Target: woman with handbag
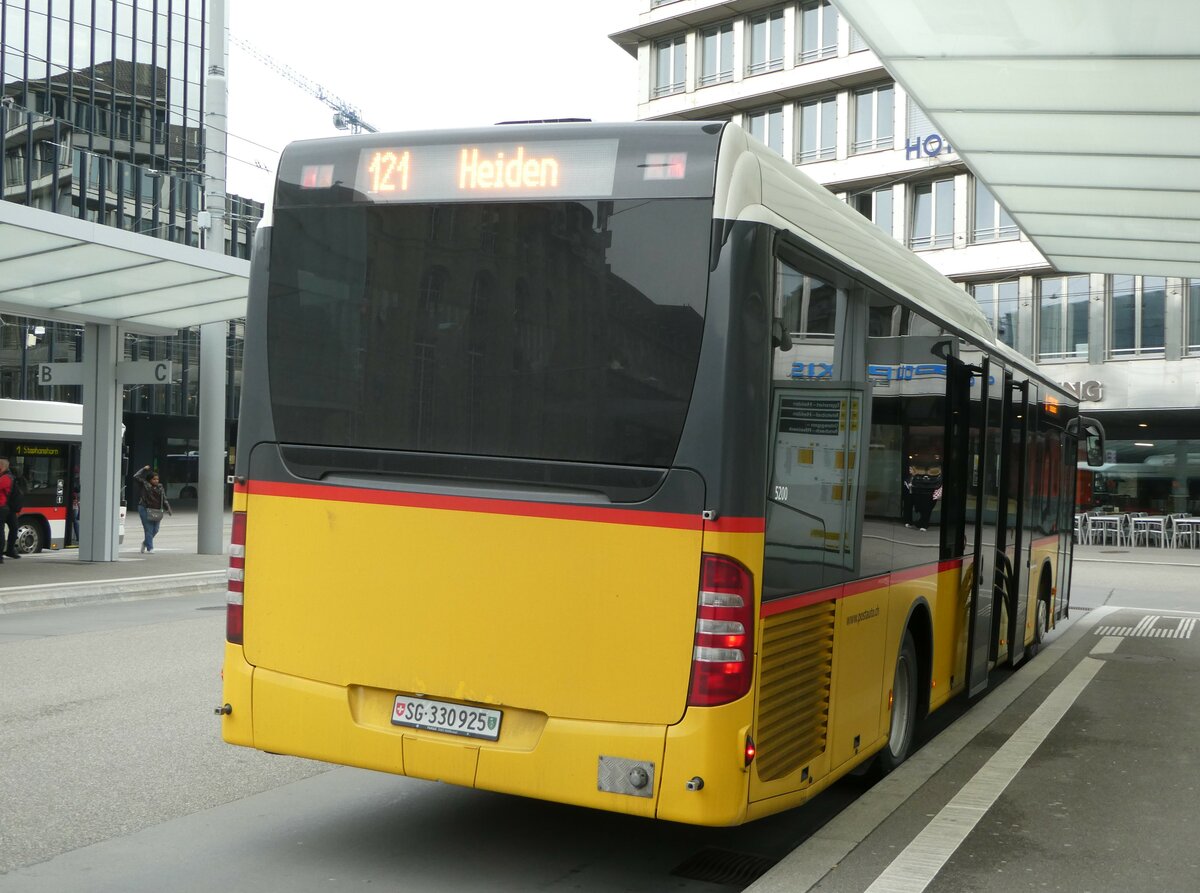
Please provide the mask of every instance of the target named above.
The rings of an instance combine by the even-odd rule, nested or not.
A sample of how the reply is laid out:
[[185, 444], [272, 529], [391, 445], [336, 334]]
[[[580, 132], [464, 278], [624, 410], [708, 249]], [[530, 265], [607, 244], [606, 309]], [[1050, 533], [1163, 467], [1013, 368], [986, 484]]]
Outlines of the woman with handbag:
[[144, 539], [140, 549], [142, 553], [153, 552], [154, 538], [158, 532], [164, 513], [173, 515], [158, 475], [148, 464], [132, 476], [139, 488], [138, 510], [144, 531]]

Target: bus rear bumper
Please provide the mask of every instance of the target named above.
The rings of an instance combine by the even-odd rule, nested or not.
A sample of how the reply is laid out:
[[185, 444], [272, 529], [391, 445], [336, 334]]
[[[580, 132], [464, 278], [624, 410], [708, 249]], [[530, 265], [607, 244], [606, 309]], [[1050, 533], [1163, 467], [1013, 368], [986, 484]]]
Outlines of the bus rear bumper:
[[[392, 725], [390, 716], [395, 692], [356, 686], [340, 686], [291, 676], [245, 664], [240, 648], [234, 645], [226, 654], [225, 687], [233, 712], [226, 718], [225, 740], [267, 751], [516, 795], [654, 818], [662, 776], [665, 725], [637, 725], [565, 719], [505, 708], [499, 741], [458, 736]], [[601, 757], [612, 765], [638, 765], [651, 769], [646, 787], [626, 794], [600, 788]], [[253, 726], [251, 735], [231, 735], [238, 716]], [[252, 721], [248, 709], [238, 709], [240, 703], [253, 704]]]

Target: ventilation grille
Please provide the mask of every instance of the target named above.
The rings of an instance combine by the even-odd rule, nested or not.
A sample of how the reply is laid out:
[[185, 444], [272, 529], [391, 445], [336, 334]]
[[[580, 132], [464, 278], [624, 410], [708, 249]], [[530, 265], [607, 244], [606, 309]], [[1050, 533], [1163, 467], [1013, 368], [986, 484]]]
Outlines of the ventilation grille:
[[761, 666], [762, 680], [758, 723], [756, 767], [760, 780], [767, 781], [780, 778], [798, 769], [822, 753], [826, 745], [835, 618], [835, 602], [829, 601], [768, 618], [764, 625]]

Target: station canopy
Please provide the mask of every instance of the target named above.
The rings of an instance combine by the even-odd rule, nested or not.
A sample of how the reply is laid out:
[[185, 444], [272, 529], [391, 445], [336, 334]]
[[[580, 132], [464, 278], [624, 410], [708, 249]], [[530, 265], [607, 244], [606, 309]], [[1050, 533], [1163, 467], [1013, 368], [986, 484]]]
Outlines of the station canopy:
[[1193, 0], [1160, 0], [1142, 4], [1119, 0], [1005, 0], [835, 0], [838, 7], [960, 155], [1043, 254], [1061, 272], [1091, 272], [1200, 277], [1200, 39], [1200, 4]]
[[246, 311], [249, 261], [5, 201], [0, 201], [0, 311], [29, 317], [68, 322], [115, 325], [129, 331], [151, 334], [169, 334], [185, 327], [243, 317]]

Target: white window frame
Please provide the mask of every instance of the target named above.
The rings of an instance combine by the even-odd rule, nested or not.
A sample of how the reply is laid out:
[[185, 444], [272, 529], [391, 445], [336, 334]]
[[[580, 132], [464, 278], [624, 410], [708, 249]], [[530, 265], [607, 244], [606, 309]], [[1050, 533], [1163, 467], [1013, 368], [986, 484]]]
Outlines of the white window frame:
[[1200, 278], [1192, 278], [1183, 280], [1183, 300], [1185, 311], [1185, 343], [1186, 353], [1190, 355], [1200, 354]]
[[744, 117], [747, 131], [770, 148], [782, 155], [783, 151], [784, 118], [782, 105], [747, 113]]
[[[684, 92], [686, 85], [686, 35], [679, 34], [654, 42], [654, 64], [655, 82], [652, 92], [652, 99]], [[669, 69], [672, 74], [671, 82], [665, 84], [660, 83], [661, 61], [664, 54], [669, 54], [670, 62]], [[682, 75], [678, 81], [674, 80], [675, 75], [682, 68]]]
[[[1070, 312], [1072, 294], [1086, 294], [1090, 305], [1090, 276], [1076, 275], [1041, 276], [1036, 281], [1035, 307], [1036, 311], [1035, 352], [1037, 362], [1087, 359], [1091, 325], [1090, 313], [1083, 314], [1087, 330], [1082, 333], [1075, 332], [1074, 345], [1067, 344], [1069, 333], [1067, 324]], [[1059, 336], [1056, 350], [1043, 350], [1043, 334], [1045, 327], [1046, 308], [1044, 298], [1044, 284], [1055, 280], [1059, 284], [1060, 292], [1055, 298], [1054, 312], [1057, 318]], [[1083, 291], [1072, 290], [1072, 284], [1083, 286]], [[1081, 342], [1077, 339], [1081, 333], [1085, 339]]]
[[[883, 150], [889, 150], [895, 148], [895, 124], [896, 94], [894, 84], [882, 84], [857, 91], [853, 94], [854, 108], [854, 133], [851, 143], [851, 154], [861, 154]], [[859, 123], [860, 118], [859, 113], [865, 104], [870, 106], [870, 133], [865, 135], [860, 132]], [[881, 118], [879, 101], [881, 93], [889, 93], [891, 98], [890, 112]], [[887, 129], [886, 135], [882, 130], [885, 124]]]
[[[827, 96], [799, 103], [796, 108], [796, 136], [794, 164], [807, 164], [836, 159], [837, 155], [837, 96]], [[816, 148], [810, 155], [804, 152], [804, 111], [807, 107], [817, 109], [816, 122]], [[833, 111], [832, 121], [827, 125], [832, 134], [826, 134], [825, 116], [824, 112], [827, 107], [832, 107]], [[825, 138], [832, 136], [830, 145], [825, 145]]]
[[[1139, 276], [1110, 275], [1106, 277], [1107, 306], [1106, 333], [1107, 337], [1108, 355], [1110, 359], [1123, 359], [1137, 357], [1163, 357], [1167, 336], [1165, 318], [1165, 311], [1167, 288], [1167, 278], [1159, 276]], [[1134, 302], [1134, 347], [1117, 348], [1113, 345], [1116, 316], [1116, 301], [1117, 279], [1132, 279], [1132, 295]], [[1162, 333], [1162, 345], [1143, 345], [1145, 309], [1144, 304], [1146, 279], [1162, 283], [1162, 291], [1164, 310], [1164, 317]]]
[[[915, 185], [910, 190], [908, 224], [908, 246], [912, 251], [934, 250], [954, 247], [954, 204], [956, 200], [954, 178], [946, 178]], [[930, 197], [930, 226], [928, 235], [918, 235], [916, 227], [916, 218], [919, 196], [927, 191]], [[943, 219], [943, 215], [939, 215], [939, 193], [948, 189], [951, 196], [950, 208], [947, 221]], [[948, 222], [949, 227], [948, 231], [943, 230], [940, 225]]]
[[[784, 9], [778, 8], [749, 18], [746, 23], [746, 75], [752, 76], [782, 69], [784, 58]], [[764, 26], [763, 31], [764, 42], [761, 60], [756, 61], [756, 51], [759, 47], [755, 39], [755, 30], [760, 24]], [[778, 42], [778, 55], [772, 55], [772, 46]]]
[[[698, 86], [703, 87], [733, 81], [733, 35], [734, 23], [729, 21], [701, 30], [698, 41], [699, 72], [698, 77]], [[706, 43], [710, 38], [716, 40], [717, 71], [713, 72], [706, 71]]]
[[[867, 190], [850, 195], [851, 206], [861, 213], [890, 236], [894, 236], [894, 189], [891, 185], [873, 190]], [[866, 215], [860, 205], [860, 200], [866, 197], [870, 197], [871, 213]], [[881, 194], [886, 194], [888, 199], [885, 213], [881, 215], [879, 198]]]
[[[1013, 279], [997, 281], [973, 283], [970, 287], [971, 293], [990, 321], [995, 338], [1016, 350], [1019, 333], [1019, 309], [1020, 301], [1019, 282]], [[1014, 323], [1014, 329], [1005, 336], [1000, 330], [1002, 308], [1006, 309], [1013, 308], [1012, 318]], [[1001, 295], [1002, 288], [1012, 295]], [[984, 290], [990, 290], [990, 294], [980, 293]]]
[[[971, 234], [972, 243], [977, 244], [1020, 239], [1020, 232], [1015, 222], [995, 198], [982, 181], [973, 177], [974, 187], [972, 193]], [[981, 200], [981, 192], [991, 204], [990, 226], [980, 228], [978, 219]]]
[[[817, 0], [817, 2], [807, 2], [800, 5], [797, 18], [797, 64], [805, 64], [838, 56], [837, 34], [839, 14], [836, 8], [832, 6], [828, 0]], [[812, 33], [805, 28], [806, 14], [815, 13], [813, 24], [816, 37], [814, 49], [804, 50], [805, 40]], [[833, 31], [833, 44], [825, 42], [830, 25]]]

